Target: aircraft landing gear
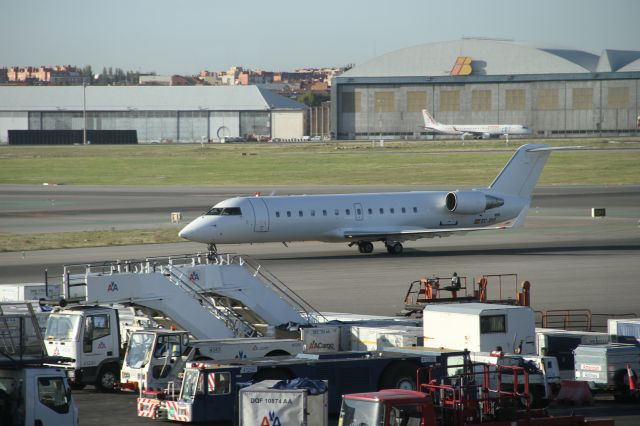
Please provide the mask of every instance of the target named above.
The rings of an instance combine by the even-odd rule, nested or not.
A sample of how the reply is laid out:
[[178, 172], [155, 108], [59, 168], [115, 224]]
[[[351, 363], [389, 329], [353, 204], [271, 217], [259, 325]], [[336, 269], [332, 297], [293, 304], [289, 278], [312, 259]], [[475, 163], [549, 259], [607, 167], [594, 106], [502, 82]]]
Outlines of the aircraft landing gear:
[[387, 250], [389, 254], [394, 254], [392, 255], [401, 254], [403, 251], [403, 245], [399, 242], [386, 242], [385, 244]]
[[207, 245], [208, 251], [208, 253], [207, 258], [210, 260], [214, 260], [218, 253], [216, 244], [212, 243], [211, 243]]
[[358, 242], [358, 248], [360, 253], [368, 254], [373, 252], [373, 245], [371, 242], [365, 241], [361, 241], [363, 242]]

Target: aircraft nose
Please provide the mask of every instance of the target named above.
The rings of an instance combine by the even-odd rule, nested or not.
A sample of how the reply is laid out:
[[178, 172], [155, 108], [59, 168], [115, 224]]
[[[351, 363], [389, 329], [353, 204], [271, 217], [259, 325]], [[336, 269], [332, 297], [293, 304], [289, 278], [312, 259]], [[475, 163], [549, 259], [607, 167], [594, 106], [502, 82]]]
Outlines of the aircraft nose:
[[179, 237], [192, 241], [196, 235], [198, 231], [198, 226], [192, 222], [188, 224], [183, 228], [183, 229], [179, 231]]

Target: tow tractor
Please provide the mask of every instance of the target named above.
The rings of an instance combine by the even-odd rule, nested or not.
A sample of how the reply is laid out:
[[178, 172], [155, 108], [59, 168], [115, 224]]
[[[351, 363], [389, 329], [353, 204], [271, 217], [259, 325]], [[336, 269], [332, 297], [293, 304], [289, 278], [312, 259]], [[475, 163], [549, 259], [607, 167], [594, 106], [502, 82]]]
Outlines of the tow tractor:
[[[592, 421], [577, 415], [557, 417], [550, 416], [543, 410], [534, 410], [529, 405], [528, 373], [520, 367], [510, 366], [497, 366], [497, 371], [491, 372], [487, 365], [475, 364], [465, 364], [460, 366], [462, 371], [455, 375], [438, 378], [434, 373], [439, 367], [430, 367], [427, 371], [426, 382], [420, 383], [418, 391], [399, 389], [389, 389], [375, 392], [348, 394], [343, 396], [338, 426], [378, 425], [383, 426], [470, 426], [474, 425], [495, 426], [522, 426], [541, 425], [556, 426], [615, 425], [612, 419]], [[496, 381], [489, 377], [496, 374]], [[422, 377], [419, 370], [418, 378]]]

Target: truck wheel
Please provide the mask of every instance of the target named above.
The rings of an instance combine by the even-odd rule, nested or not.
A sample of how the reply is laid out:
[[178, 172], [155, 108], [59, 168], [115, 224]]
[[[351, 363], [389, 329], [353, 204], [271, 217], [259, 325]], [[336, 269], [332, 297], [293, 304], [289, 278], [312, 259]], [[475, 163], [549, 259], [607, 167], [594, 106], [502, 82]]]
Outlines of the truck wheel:
[[389, 366], [384, 372], [381, 377], [379, 389], [394, 389], [415, 390], [417, 389], [416, 376], [418, 367], [414, 364], [407, 362], [403, 362], [399, 364]]
[[96, 387], [99, 391], [104, 392], [114, 392], [117, 379], [117, 372], [115, 368], [111, 366], [104, 366], [98, 375], [96, 382]]

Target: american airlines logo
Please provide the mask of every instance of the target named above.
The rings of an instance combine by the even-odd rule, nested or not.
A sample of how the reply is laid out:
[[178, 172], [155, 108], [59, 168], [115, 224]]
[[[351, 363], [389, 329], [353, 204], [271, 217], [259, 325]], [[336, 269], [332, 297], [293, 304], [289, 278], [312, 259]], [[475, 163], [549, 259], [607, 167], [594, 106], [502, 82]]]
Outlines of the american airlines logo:
[[188, 278], [188, 280], [194, 283], [197, 281], [199, 281], [199, 275], [196, 271], [189, 273]]
[[116, 283], [113, 281], [111, 281], [107, 288], [107, 292], [114, 292], [118, 291], [118, 287]]

